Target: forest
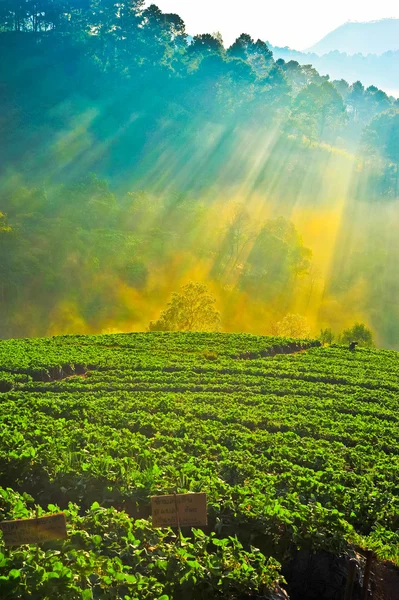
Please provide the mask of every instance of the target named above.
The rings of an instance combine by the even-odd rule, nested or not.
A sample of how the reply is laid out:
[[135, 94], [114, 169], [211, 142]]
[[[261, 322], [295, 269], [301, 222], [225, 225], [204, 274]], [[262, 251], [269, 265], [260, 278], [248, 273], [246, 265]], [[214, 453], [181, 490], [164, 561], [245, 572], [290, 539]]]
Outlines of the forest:
[[[360, 53], [350, 54], [337, 50], [328, 52], [320, 56], [313, 52], [299, 52], [288, 47], [282, 48], [270, 46], [276, 59], [283, 59], [287, 62], [293, 60], [303, 64], [311, 63], [321, 74], [329, 74], [332, 79], [338, 78], [338, 81], [343, 79], [354, 81], [360, 79], [365, 87], [381, 86], [385, 90], [396, 90], [397, 95], [399, 91], [399, 75], [398, 71], [399, 57], [399, 51], [390, 50], [379, 54], [370, 54], [364, 55]], [[379, 90], [382, 95], [387, 92]], [[347, 89], [349, 90], [349, 83]]]
[[205, 283], [216, 300], [223, 330], [268, 333], [289, 313], [306, 317], [313, 336], [326, 327], [337, 333], [359, 321], [373, 330], [378, 345], [399, 348], [398, 279], [399, 101], [375, 87], [321, 76], [313, 66], [275, 58], [267, 44], [244, 33], [228, 48], [217, 31], [190, 37], [181, 18], [138, 0], [5, 0], [0, 7], [0, 134], [0, 338], [16, 337], [145, 330], [166, 306], [171, 294], [190, 281]]

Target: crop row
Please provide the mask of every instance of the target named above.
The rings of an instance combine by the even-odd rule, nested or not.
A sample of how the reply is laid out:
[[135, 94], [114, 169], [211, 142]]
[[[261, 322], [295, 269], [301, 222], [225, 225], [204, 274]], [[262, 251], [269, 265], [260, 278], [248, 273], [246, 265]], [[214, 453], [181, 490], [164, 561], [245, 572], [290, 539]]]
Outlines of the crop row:
[[[259, 577], [277, 577], [275, 563], [259, 563], [249, 547], [256, 546], [265, 554], [285, 563], [297, 548], [341, 552], [352, 542], [373, 547], [383, 557], [399, 562], [399, 442], [398, 421], [399, 361], [397, 353], [359, 349], [354, 352], [339, 346], [323, 348], [306, 341], [295, 347], [292, 341], [218, 334], [133, 334], [112, 336], [67, 336], [45, 340], [0, 341], [0, 486], [14, 488], [4, 493], [10, 500], [7, 513], [15, 515], [19, 505], [29, 512], [36, 503], [46, 508], [49, 502], [66, 510], [71, 501], [79, 506], [71, 516], [74, 540], [78, 538], [79, 519], [109, 518], [123, 520], [133, 536], [135, 523], [154, 536], [162, 536], [150, 527], [150, 495], [176, 492], [207, 491], [209, 505], [208, 547], [224, 538], [227, 551], [255, 568], [252, 574], [259, 587]], [[183, 592], [169, 589], [166, 578], [158, 573], [147, 550], [138, 545], [147, 559], [143, 566], [143, 592], [137, 592], [133, 578], [123, 580], [122, 572], [133, 576], [125, 559], [113, 568], [124, 585], [125, 595], [153, 598]], [[105, 555], [102, 537], [89, 551], [100, 591], [115, 583], [117, 575], [99, 566]], [[198, 554], [202, 541], [195, 538], [185, 542], [198, 563], [198, 581], [204, 581], [204, 555]], [[19, 553], [5, 553], [8, 568], [12, 566], [18, 571], [22, 597], [27, 574], [20, 569]], [[176, 564], [176, 554], [168, 554], [169, 538], [158, 539], [153, 546], [162, 548], [164, 564]], [[113, 547], [123, 554], [123, 541], [116, 535]], [[246, 593], [251, 593], [247, 578], [235, 573], [235, 581], [243, 579]], [[150, 596], [148, 580], [160, 593]], [[62, 568], [70, 568], [76, 581], [77, 573], [63, 561]]]

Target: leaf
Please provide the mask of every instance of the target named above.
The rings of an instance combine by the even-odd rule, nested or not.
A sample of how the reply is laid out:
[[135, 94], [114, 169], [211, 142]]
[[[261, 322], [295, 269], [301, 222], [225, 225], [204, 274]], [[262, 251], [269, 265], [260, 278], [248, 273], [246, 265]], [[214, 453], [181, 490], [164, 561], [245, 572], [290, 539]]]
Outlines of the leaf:
[[0, 567], [5, 567], [7, 564], [7, 559], [4, 555], [4, 554], [0, 552]]
[[97, 546], [99, 546], [102, 542], [102, 537], [99, 535], [93, 535], [92, 538], [93, 543]]
[[13, 578], [17, 578], [20, 577], [21, 573], [21, 571], [17, 569], [11, 569], [9, 573], [9, 577]]

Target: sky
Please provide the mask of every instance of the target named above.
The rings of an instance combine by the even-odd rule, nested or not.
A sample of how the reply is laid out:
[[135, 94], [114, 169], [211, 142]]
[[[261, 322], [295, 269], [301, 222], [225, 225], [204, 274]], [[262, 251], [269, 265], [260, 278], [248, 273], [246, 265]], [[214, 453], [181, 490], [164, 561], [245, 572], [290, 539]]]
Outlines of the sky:
[[305, 50], [317, 42], [328, 33], [348, 21], [368, 21], [393, 17], [399, 18], [399, 2], [395, 0], [380, 0], [376, 3], [369, 0], [336, 0], [328, 3], [324, 0], [285, 0], [281, 1], [259, 0], [147, 0], [147, 4], [155, 4], [164, 12], [173, 12], [182, 17], [186, 24], [186, 29], [189, 34], [221, 32], [226, 46], [230, 45], [240, 33], [249, 33], [252, 37], [268, 41], [275, 46], [287, 46], [299, 50]]

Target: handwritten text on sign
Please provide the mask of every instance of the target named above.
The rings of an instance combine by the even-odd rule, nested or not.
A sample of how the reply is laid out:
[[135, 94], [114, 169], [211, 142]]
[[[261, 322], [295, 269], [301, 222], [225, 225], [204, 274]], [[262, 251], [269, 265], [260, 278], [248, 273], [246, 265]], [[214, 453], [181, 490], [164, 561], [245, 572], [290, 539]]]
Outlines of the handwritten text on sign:
[[[152, 515], [152, 522], [154, 527], [158, 527], [195, 526], [207, 526], [207, 506], [206, 493], [190, 493], [186, 494], [182, 494], [158, 496], [151, 497]], [[178, 512], [179, 519], [177, 518], [176, 507]]]
[[23, 519], [11, 521], [5, 521], [0, 523], [0, 528], [3, 533], [3, 538], [6, 545], [11, 545], [32, 544], [60, 539], [64, 539], [67, 537], [66, 528], [66, 521], [64, 512], [54, 515], [31, 519]]

